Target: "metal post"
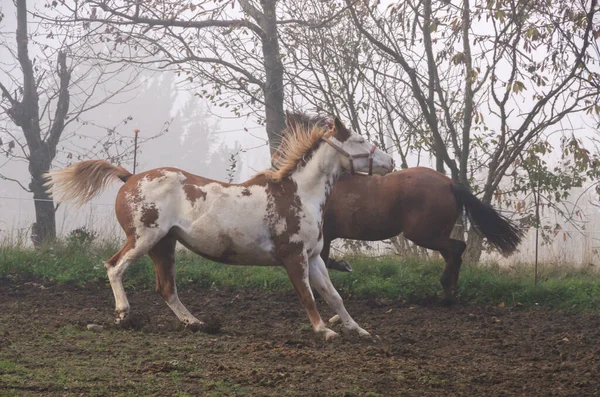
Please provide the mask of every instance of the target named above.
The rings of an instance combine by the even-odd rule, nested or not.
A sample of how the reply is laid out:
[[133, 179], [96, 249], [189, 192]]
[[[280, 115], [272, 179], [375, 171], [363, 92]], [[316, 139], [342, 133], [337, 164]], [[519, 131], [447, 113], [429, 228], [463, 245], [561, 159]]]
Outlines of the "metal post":
[[135, 129], [134, 132], [135, 136], [134, 137], [134, 159], [133, 170], [133, 174], [135, 174], [136, 170], [137, 155], [138, 143], [138, 137], [139, 129]]

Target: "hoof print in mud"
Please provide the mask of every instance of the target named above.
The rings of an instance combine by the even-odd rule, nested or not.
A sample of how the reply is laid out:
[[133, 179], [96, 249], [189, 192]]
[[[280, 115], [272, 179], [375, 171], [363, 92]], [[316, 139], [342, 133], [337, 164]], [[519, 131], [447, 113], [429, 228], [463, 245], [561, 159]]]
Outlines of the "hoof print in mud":
[[453, 306], [457, 304], [458, 303], [456, 298], [442, 298], [441, 301], [441, 305], [447, 307]]
[[195, 324], [198, 328], [195, 330], [199, 330], [207, 334], [218, 334], [222, 332], [222, 325], [221, 320], [215, 317], [210, 317], [206, 319], [204, 323], [200, 324]]
[[201, 323], [193, 323], [185, 324], [184, 328], [187, 330], [189, 330], [194, 333], [195, 333], [201, 330], [205, 325], [205, 323]]
[[140, 330], [149, 322], [149, 318], [147, 316], [143, 316], [139, 314], [129, 314], [126, 318], [122, 319], [115, 320], [115, 327], [119, 329], [130, 330]]

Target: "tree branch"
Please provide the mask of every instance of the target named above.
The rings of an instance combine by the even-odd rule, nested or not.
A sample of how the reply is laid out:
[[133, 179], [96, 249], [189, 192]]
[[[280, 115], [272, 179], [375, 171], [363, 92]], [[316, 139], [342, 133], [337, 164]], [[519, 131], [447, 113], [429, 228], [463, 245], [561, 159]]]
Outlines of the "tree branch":
[[7, 98], [12, 106], [13, 106], [17, 103], [16, 99], [13, 98], [7, 88], [0, 82], [0, 88], [2, 91], [2, 96]]
[[70, 101], [69, 88], [70, 78], [71, 74], [66, 65], [66, 56], [65, 52], [61, 51], [58, 54], [58, 60], [57, 73], [60, 79], [58, 100], [56, 108], [54, 120], [52, 124], [47, 142], [49, 149], [51, 152], [51, 158], [53, 158], [56, 152], [56, 146], [57, 146], [64, 128], [65, 123], [65, 119], [68, 113]]
[[37, 148], [42, 144], [39, 132], [39, 120], [38, 95], [36, 91], [36, 83], [32, 63], [29, 57], [28, 50], [29, 40], [27, 26], [27, 15], [26, 0], [16, 0], [17, 16], [17, 30], [16, 35], [18, 59], [23, 73], [23, 99], [21, 103], [17, 103], [18, 106], [12, 108], [10, 114], [13, 119], [22, 129], [26, 139], [30, 148]]
[[75, 21], [98, 22], [108, 24], [122, 25], [141, 24], [145, 24], [151, 27], [155, 26], [170, 27], [176, 27], [200, 29], [215, 27], [232, 28], [237, 28], [241, 27], [248, 28], [262, 38], [264, 37], [264, 33], [259, 26], [247, 20], [240, 19], [238, 20], [214, 20], [214, 19], [199, 21], [186, 21], [174, 19], [164, 19], [148, 18], [139, 16], [139, 10], [133, 15], [120, 12], [113, 8], [108, 7], [104, 2], [91, 2], [104, 11], [121, 18], [127, 21], [117, 21], [109, 19], [87, 18], [82, 18], [75, 15]]
[[9, 177], [3, 176], [5, 175], [0, 174], [0, 179], [16, 183], [24, 190], [31, 193], [31, 190], [23, 185], [21, 182], [15, 179]]

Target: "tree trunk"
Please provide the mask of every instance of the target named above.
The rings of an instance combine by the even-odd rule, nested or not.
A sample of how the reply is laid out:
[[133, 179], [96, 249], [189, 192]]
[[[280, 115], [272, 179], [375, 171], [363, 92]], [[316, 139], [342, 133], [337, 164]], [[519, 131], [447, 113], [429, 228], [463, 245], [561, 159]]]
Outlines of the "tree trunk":
[[32, 180], [30, 185], [34, 196], [34, 202], [36, 218], [35, 222], [32, 226], [31, 238], [35, 248], [39, 248], [44, 244], [53, 241], [56, 237], [56, 228], [54, 203], [42, 185], [44, 181]]
[[262, 1], [265, 20], [263, 28], [265, 35], [262, 41], [262, 47], [266, 79], [264, 88], [265, 104], [265, 117], [266, 129], [270, 145], [271, 156], [277, 149], [281, 141], [281, 133], [285, 127], [284, 96], [283, 78], [284, 72], [284, 68], [281, 59], [278, 38], [278, 34], [276, 20], [276, 0]]
[[[472, 224], [468, 231], [467, 236], [467, 242], [466, 240], [467, 247], [463, 255], [463, 260], [467, 263], [476, 263], [480, 260], [483, 249], [483, 238]], [[481, 201], [487, 204], [491, 203], [493, 195], [493, 192], [488, 184], [484, 188], [484, 194]], [[467, 188], [471, 187], [467, 184]]]
[[474, 264], [478, 263], [481, 257], [482, 252], [483, 248], [483, 237], [471, 226], [467, 235], [467, 247], [463, 255], [463, 262], [470, 264]]
[[34, 203], [36, 216], [36, 220], [32, 227], [32, 242], [37, 249], [45, 243], [50, 242], [56, 238], [56, 228], [54, 202], [43, 185], [45, 181], [43, 175], [50, 170], [52, 153], [50, 151], [47, 144], [43, 143], [39, 148], [31, 153], [29, 160], [29, 171], [32, 179], [29, 187], [34, 197]]

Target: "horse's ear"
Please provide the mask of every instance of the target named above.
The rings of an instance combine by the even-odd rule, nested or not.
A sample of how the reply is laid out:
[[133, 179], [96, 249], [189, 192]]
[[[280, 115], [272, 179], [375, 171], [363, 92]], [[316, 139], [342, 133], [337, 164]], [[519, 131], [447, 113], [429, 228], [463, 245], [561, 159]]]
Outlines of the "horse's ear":
[[293, 112], [290, 112], [287, 108], [286, 110], [286, 117], [285, 121], [287, 129], [288, 128], [292, 128], [295, 126], [296, 122], [297, 121]]
[[350, 130], [348, 130], [342, 121], [336, 116], [334, 119], [334, 129], [335, 127], [334, 135], [340, 142], [344, 142], [345, 141], [349, 138], [351, 134]]

